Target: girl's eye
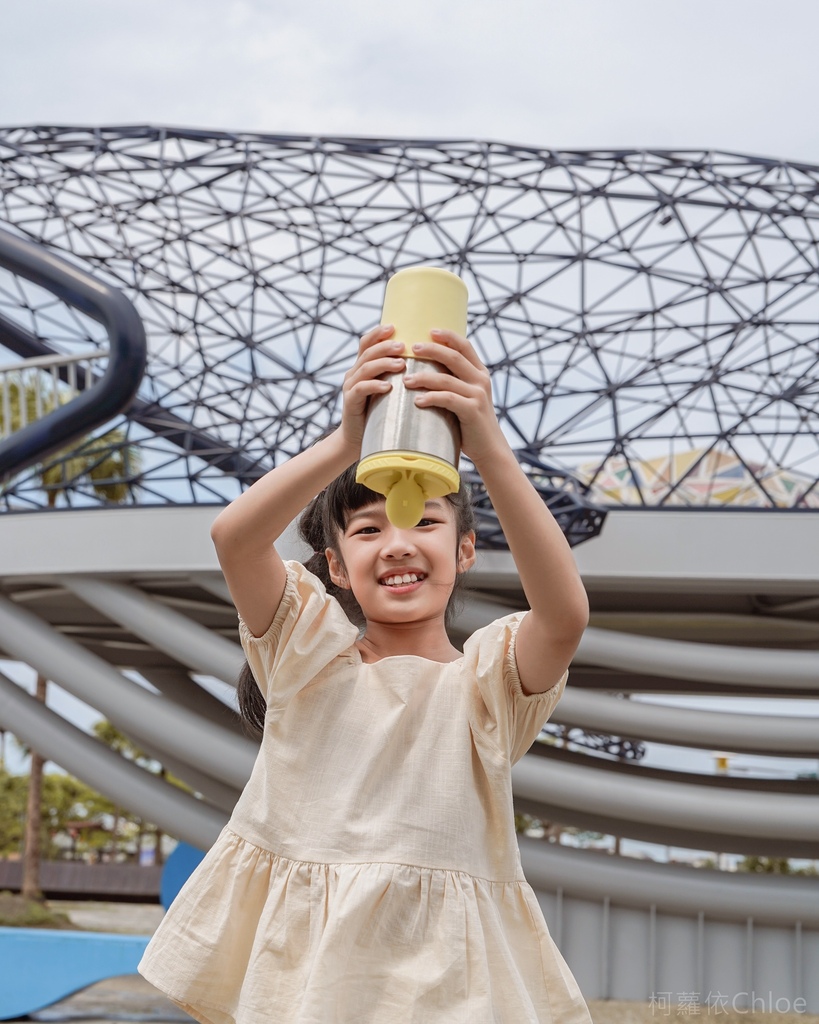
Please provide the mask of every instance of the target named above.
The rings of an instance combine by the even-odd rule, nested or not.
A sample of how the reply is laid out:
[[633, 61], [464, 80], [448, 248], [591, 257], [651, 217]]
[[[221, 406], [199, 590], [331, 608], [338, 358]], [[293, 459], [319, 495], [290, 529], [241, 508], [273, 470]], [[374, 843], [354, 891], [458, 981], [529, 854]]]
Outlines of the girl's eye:
[[416, 525], [417, 527], [435, 525], [440, 521], [436, 520], [427, 518], [422, 518]]
[[373, 526], [362, 527], [356, 531], [356, 534], [374, 534], [379, 532], [377, 527]]

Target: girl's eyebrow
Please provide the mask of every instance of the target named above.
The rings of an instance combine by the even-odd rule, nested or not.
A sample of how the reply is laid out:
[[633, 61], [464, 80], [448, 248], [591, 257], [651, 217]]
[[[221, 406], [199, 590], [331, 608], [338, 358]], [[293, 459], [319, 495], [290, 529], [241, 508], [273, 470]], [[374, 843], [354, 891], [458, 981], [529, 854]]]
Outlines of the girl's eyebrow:
[[362, 518], [366, 518], [376, 516], [383, 510], [379, 509], [378, 505], [370, 505], [351, 513], [347, 518], [347, 525], [356, 520]]

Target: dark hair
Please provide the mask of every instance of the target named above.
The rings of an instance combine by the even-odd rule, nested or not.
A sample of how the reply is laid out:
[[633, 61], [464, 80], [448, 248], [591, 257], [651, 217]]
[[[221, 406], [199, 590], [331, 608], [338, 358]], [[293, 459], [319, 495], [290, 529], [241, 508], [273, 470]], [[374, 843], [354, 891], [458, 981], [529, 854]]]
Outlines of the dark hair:
[[[299, 535], [314, 552], [304, 564], [306, 568], [322, 582], [328, 593], [339, 602], [352, 623], [360, 627], [365, 625], [364, 615], [351, 590], [338, 587], [331, 580], [325, 551], [328, 547], [336, 550], [338, 534], [345, 529], [349, 514], [379, 499], [379, 495], [355, 481], [355, 463], [335, 479], [307, 506], [299, 519]], [[249, 666], [246, 661], [237, 680], [238, 707], [241, 718], [252, 734], [258, 735], [263, 731], [266, 703]], [[459, 540], [475, 527], [475, 516], [470, 494], [462, 481], [459, 490], [446, 496], [455, 511], [457, 534]], [[463, 581], [462, 575], [458, 575], [446, 611], [446, 626], [450, 625], [458, 606], [458, 597]]]

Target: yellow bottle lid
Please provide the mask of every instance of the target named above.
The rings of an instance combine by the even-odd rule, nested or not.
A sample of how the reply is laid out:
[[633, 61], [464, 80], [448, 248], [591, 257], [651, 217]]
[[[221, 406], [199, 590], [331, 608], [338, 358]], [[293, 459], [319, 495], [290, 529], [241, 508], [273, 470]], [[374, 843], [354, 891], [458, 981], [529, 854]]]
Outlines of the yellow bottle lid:
[[466, 335], [468, 295], [466, 284], [457, 275], [439, 268], [420, 266], [400, 270], [389, 279], [386, 287], [381, 323], [395, 325], [394, 339], [405, 343], [405, 357], [415, 357], [412, 348], [413, 343], [430, 341], [430, 330], [434, 328], [450, 330], [462, 336]]
[[414, 527], [422, 519], [426, 501], [457, 491], [460, 485], [460, 478], [456, 469], [447, 462], [436, 457], [408, 451], [389, 451], [368, 456], [359, 463], [356, 474], [357, 482], [386, 497], [386, 514], [391, 524], [404, 529]]

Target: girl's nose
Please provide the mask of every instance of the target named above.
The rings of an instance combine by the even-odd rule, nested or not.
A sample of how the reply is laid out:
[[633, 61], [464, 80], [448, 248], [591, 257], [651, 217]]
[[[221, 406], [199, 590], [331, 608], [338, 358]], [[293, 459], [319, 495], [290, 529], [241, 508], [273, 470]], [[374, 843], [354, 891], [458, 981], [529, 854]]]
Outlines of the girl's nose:
[[386, 530], [382, 531], [382, 556], [387, 557], [400, 558], [415, 552], [415, 546], [412, 531], [398, 528], [390, 525]]

